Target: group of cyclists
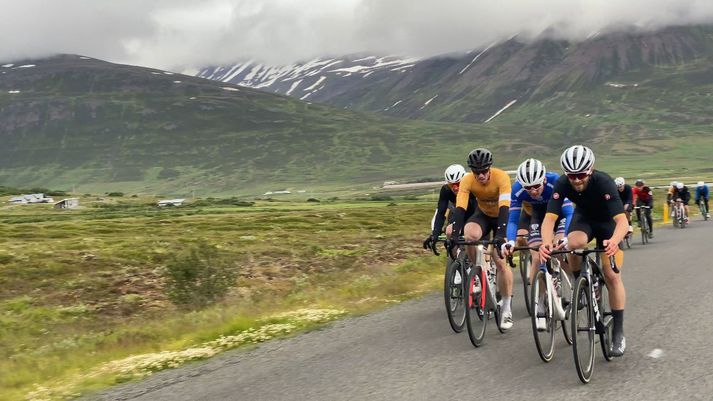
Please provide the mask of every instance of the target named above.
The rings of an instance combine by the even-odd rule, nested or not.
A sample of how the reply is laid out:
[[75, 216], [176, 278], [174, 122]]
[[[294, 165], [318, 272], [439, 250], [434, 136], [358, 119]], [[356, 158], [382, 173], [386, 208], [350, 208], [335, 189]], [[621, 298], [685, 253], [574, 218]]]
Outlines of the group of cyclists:
[[[667, 196], [667, 202], [671, 205], [678, 201], [683, 203], [684, 211], [684, 217], [686, 225], [689, 221], [689, 203], [691, 199], [691, 194], [688, 187], [684, 183], [675, 181], [670, 184]], [[697, 205], [702, 201], [705, 207], [703, 210], [706, 218], [710, 218], [709, 207], [708, 209], [709, 193], [709, 188], [703, 181], [699, 181], [696, 185], [696, 191], [694, 200]], [[671, 208], [671, 213], [673, 216], [673, 208]]]
[[[559, 159], [564, 175], [549, 171], [541, 161], [531, 158], [524, 161], [518, 166], [514, 185], [506, 172], [493, 166], [493, 155], [488, 149], [478, 148], [471, 151], [467, 159], [468, 173], [462, 165], [455, 164], [448, 167], [445, 173], [446, 184], [441, 188], [438, 206], [432, 222], [432, 231], [423, 244], [424, 248], [434, 249], [442, 230], [450, 204], [455, 205], [446, 228], [446, 247], [450, 258], [454, 258], [455, 242], [461, 234], [465, 241], [478, 241], [492, 236], [495, 246], [491, 254], [497, 269], [498, 289], [502, 299], [500, 324], [503, 330], [510, 330], [513, 325], [511, 302], [513, 293], [513, 274], [505, 262], [517, 246], [529, 246], [533, 266], [538, 266], [552, 257], [553, 250], [585, 248], [590, 241], [596, 240], [596, 247], [604, 250], [608, 257], [601, 260], [602, 270], [608, 291], [613, 320], [611, 355], [617, 357], [625, 353], [624, 316], [626, 293], [620, 272], [623, 264], [623, 251], [618, 247], [623, 239], [632, 233], [631, 214], [634, 206], [644, 206], [644, 217], [652, 229], [653, 190], [642, 180], [637, 180], [633, 189], [621, 176], [613, 180], [608, 174], [594, 168], [595, 156], [591, 149], [581, 144], [566, 148]], [[687, 205], [690, 194], [682, 183], [673, 183], [669, 201], [680, 199]], [[562, 264], [565, 270], [578, 278], [582, 258], [573, 255]], [[708, 188], [700, 181], [696, 194], [696, 201], [705, 199], [707, 211]], [[469, 260], [475, 260], [475, 246], [465, 246]], [[561, 304], [555, 301], [554, 312], [563, 313]], [[536, 269], [531, 269], [530, 279], [532, 283]], [[537, 321], [537, 329], [541, 330], [541, 323]], [[616, 262], [613, 270], [610, 259]]]

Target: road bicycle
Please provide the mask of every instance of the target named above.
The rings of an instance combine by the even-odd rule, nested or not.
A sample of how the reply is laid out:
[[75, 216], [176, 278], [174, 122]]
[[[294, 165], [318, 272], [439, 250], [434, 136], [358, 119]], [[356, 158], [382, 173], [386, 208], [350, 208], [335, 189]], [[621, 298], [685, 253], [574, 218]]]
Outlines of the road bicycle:
[[707, 207], [706, 209], [705, 203], [703, 198], [702, 198], [696, 203], [698, 203], [699, 209], [701, 214], [706, 222], [709, 218], [708, 213]]
[[[641, 240], [643, 245], [646, 245], [649, 241], [650, 237], [650, 233], [649, 220], [648, 216], [651, 212], [650, 213], [651, 206], [635, 206], [634, 208], [636, 212], [638, 225], [641, 235]], [[643, 208], [643, 217], [642, 214], [642, 210]]]
[[501, 333], [505, 333], [501, 326], [501, 310], [500, 295], [497, 289], [497, 270], [494, 260], [491, 256], [487, 262], [485, 256], [486, 248], [491, 245], [500, 246], [496, 242], [487, 240], [471, 241], [458, 240], [453, 242], [459, 246], [467, 246], [472, 245], [476, 246], [476, 260], [471, 265], [466, 277], [465, 319], [470, 341], [476, 348], [482, 345], [488, 320], [494, 318], [498, 329]]
[[[554, 354], [554, 340], [556, 331], [561, 328], [566, 341], [570, 346], [573, 340], [568, 323], [570, 314], [569, 309], [572, 297], [572, 283], [568, 274], [561, 267], [559, 258], [552, 258], [546, 262], [540, 265], [531, 286], [530, 303], [530, 308], [533, 312], [531, 320], [533, 334], [537, 351], [541, 359], [545, 362], [552, 361]], [[538, 247], [515, 247], [513, 251], [533, 250], [538, 251]], [[544, 319], [545, 323], [544, 329], [538, 326], [538, 319]], [[560, 303], [561, 308], [556, 308], [555, 303]]]
[[673, 225], [675, 229], [677, 227], [682, 229], [685, 228], [685, 209], [683, 203], [680, 199], [678, 199], [672, 203], [673, 213]]
[[[577, 249], [566, 251], [553, 251], [552, 254], [566, 253], [581, 256], [583, 260], [579, 276], [575, 281], [574, 290], [572, 296], [570, 323], [573, 342], [573, 352], [577, 373], [581, 381], [586, 384], [590, 381], [594, 366], [595, 335], [598, 335], [602, 353], [606, 361], [612, 360], [611, 349], [613, 322], [613, 316], [609, 303], [607, 286], [598, 263], [593, 260], [589, 255], [607, 252], [603, 249]], [[618, 275], [619, 271], [612, 256], [610, 259], [613, 271]]]
[[[463, 246], [459, 246], [457, 252], [456, 259], [452, 258], [449, 251], [447, 256], [446, 267], [444, 277], [444, 298], [447, 315], [452, 330], [457, 333], [462, 332], [465, 326], [465, 311], [464, 302], [466, 290], [466, 282], [467, 272], [470, 268], [470, 262], [467, 257]], [[445, 236], [440, 236], [439, 241], [445, 241]]]

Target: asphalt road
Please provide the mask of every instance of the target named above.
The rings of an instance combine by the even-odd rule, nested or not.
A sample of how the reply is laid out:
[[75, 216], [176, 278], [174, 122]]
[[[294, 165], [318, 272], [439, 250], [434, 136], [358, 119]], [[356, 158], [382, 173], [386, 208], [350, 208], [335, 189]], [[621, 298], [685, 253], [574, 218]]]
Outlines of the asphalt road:
[[324, 329], [283, 340], [276, 340], [248, 351], [240, 350], [226, 353], [214, 359], [159, 373], [144, 381], [120, 386], [92, 398], [102, 400], [419, 400], [463, 399], [632, 400], [713, 400], [713, 249], [708, 249], [713, 232], [713, 222], [694, 221], [687, 229], [660, 228], [649, 246], [636, 244], [626, 253], [623, 274], [628, 300], [625, 315], [625, 330], [628, 348], [625, 357], [606, 363], [597, 345], [594, 375], [589, 385], [583, 385], [576, 375], [571, 348], [558, 333], [554, 361], [544, 364], [537, 355], [528, 318], [524, 307], [519, 279], [515, 279], [514, 328], [506, 334], [499, 334], [494, 324], [489, 324], [484, 346], [477, 349], [470, 344], [466, 333], [454, 334], [448, 325], [441, 294], [434, 294], [367, 316], [342, 320]]

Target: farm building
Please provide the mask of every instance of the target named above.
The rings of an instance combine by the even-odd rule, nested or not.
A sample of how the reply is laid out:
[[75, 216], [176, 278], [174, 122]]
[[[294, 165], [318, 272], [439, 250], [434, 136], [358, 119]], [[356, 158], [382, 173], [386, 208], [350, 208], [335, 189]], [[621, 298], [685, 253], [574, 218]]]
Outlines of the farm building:
[[68, 198], [57, 202], [53, 205], [54, 209], [70, 209], [75, 208], [79, 206], [79, 199], [77, 198]]

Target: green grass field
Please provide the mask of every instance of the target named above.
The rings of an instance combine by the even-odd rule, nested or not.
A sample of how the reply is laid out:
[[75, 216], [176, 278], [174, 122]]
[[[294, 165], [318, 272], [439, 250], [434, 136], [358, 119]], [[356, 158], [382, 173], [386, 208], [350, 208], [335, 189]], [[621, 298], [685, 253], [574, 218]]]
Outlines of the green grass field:
[[[440, 281], [442, 260], [429, 255], [419, 247], [432, 213], [432, 203], [398, 201], [398, 206], [388, 206], [390, 202], [310, 203], [259, 203], [251, 207], [219, 206], [158, 209], [143, 199], [115, 201], [110, 206], [94, 207], [87, 199], [83, 210], [54, 211], [48, 205], [3, 207], [0, 211], [0, 226], [5, 234], [0, 239], [0, 372], [0, 399], [42, 398], [57, 399], [69, 398], [81, 392], [138, 377], [189, 360], [209, 356], [221, 350], [307, 329], [344, 313], [361, 313], [436, 289]], [[167, 297], [164, 270], [171, 257], [203, 240], [218, 248], [222, 259], [238, 270], [238, 280], [223, 300], [204, 309], [177, 308]], [[131, 362], [123, 359], [140, 354], [152, 362]], [[165, 359], [150, 356], [159, 351], [175, 352]], [[300, 319], [278, 314], [303, 310]], [[210, 342], [223, 337], [219, 347]], [[312, 312], [326, 317], [308, 318]], [[202, 351], [195, 355], [190, 352], [198, 347]], [[112, 368], [105, 363], [118, 360]]]

